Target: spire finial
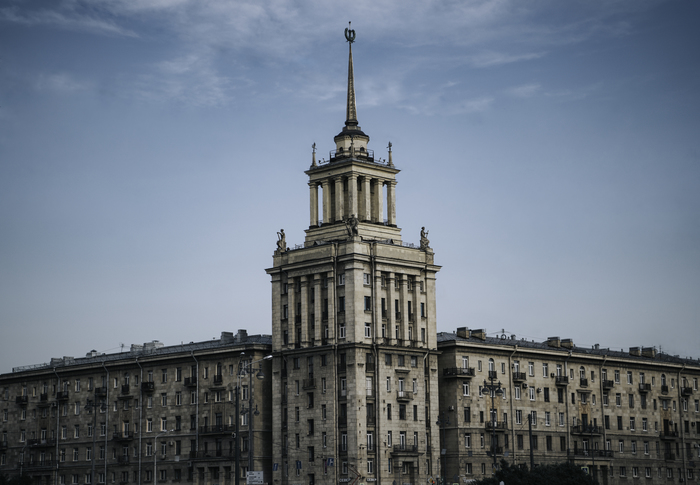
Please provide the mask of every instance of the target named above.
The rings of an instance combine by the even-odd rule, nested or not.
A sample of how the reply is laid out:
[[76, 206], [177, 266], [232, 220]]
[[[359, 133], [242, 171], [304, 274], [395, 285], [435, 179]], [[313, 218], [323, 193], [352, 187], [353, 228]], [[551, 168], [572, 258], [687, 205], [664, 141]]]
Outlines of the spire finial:
[[346, 115], [346, 126], [358, 126], [354, 84], [354, 74], [352, 52], [352, 43], [354, 43], [356, 36], [355, 31], [351, 27], [351, 22], [349, 22], [349, 26], [345, 31], [345, 37], [349, 45], [348, 85]]

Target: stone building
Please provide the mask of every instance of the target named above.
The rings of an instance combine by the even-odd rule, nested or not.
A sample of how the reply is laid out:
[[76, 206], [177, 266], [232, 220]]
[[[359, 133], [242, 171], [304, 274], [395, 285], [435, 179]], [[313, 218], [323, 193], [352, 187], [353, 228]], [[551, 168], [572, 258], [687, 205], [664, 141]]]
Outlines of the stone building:
[[[513, 336], [486, 337], [484, 331], [461, 328], [455, 333], [438, 333], [440, 380], [440, 412], [445, 464], [444, 475], [450, 482], [462, 482], [491, 475], [494, 450], [497, 459], [530, 466], [530, 454], [535, 465], [567, 461], [585, 467], [603, 484], [619, 484], [641, 479], [645, 483], [698, 482], [698, 465], [700, 461], [700, 394], [698, 390], [700, 362], [657, 353], [654, 348], [631, 348], [626, 352], [608, 349], [575, 347], [571, 340], [555, 338], [539, 343], [517, 339]], [[503, 393], [492, 393], [486, 386], [494, 383]]]
[[[248, 336], [244, 330], [234, 334], [222, 331], [221, 339], [166, 347], [156, 341], [130, 347], [129, 351], [113, 354], [102, 354], [92, 351], [82, 358], [62, 357], [49, 363], [14, 369], [12, 373], [0, 376], [0, 409], [2, 413], [0, 451], [0, 473], [29, 475], [38, 484], [90, 484], [94, 465], [95, 482], [129, 484], [153, 483], [154, 472], [159, 483], [187, 481], [203, 484], [235, 483], [236, 445], [235, 433], [238, 428], [239, 463], [243, 484], [248, 467], [269, 472], [272, 468], [270, 396], [272, 381], [270, 361], [271, 337], [263, 335]], [[238, 403], [235, 395], [240, 388]]]
[[425, 483], [438, 472], [439, 436], [431, 425], [436, 421], [438, 388], [435, 295], [435, 277], [440, 268], [433, 263], [433, 252], [424, 233], [419, 247], [402, 241], [401, 229], [397, 226], [395, 196], [397, 170], [390, 151], [388, 162], [378, 159], [368, 147], [369, 138], [358, 125], [355, 100], [352, 49], [353, 31], [345, 31], [350, 44], [346, 121], [327, 160], [316, 161], [315, 151], [308, 171], [310, 194], [310, 220], [304, 243], [289, 249], [282, 231], [269, 273], [272, 281], [273, 387], [273, 453], [279, 465], [273, 472], [274, 484], [332, 484], [348, 482]]

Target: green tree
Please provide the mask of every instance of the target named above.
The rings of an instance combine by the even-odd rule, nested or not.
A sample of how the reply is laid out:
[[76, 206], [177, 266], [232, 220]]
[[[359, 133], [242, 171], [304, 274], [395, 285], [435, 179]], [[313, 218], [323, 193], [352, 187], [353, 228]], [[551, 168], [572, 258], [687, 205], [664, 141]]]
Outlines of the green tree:
[[493, 477], [483, 479], [476, 482], [479, 485], [499, 485], [502, 480], [505, 485], [592, 485], [596, 484], [592, 477], [584, 472], [581, 468], [573, 464], [566, 462], [556, 464], [539, 466], [531, 470], [506, 463], [508, 462], [502, 461], [500, 468]]

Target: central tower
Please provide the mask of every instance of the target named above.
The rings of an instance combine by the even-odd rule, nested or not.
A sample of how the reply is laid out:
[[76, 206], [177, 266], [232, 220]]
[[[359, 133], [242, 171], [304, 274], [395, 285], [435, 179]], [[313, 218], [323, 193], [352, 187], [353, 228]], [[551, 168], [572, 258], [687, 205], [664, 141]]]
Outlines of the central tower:
[[307, 171], [310, 190], [310, 222], [303, 245], [289, 250], [282, 230], [269, 273], [272, 284], [273, 387], [273, 484], [337, 484], [342, 482], [421, 483], [438, 476], [439, 432], [431, 426], [438, 417], [438, 396], [435, 277], [440, 267], [433, 264], [433, 253], [423, 232], [420, 245], [404, 244], [396, 220], [395, 190], [397, 173], [389, 144], [388, 162], [375, 157], [368, 147], [369, 138], [358, 125], [355, 97], [352, 49], [355, 32], [346, 28], [345, 36], [350, 44], [346, 120], [328, 160], [316, 161], [315, 144], [311, 167]]

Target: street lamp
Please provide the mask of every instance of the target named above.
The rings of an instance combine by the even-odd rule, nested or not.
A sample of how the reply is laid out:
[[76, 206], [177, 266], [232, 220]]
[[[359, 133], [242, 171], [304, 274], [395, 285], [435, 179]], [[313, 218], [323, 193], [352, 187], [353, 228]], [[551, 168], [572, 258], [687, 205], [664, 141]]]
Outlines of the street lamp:
[[490, 384], [484, 381], [483, 388], [489, 391], [491, 395], [491, 402], [490, 419], [492, 430], [491, 448], [493, 460], [493, 467], [494, 473], [497, 468], [496, 445], [496, 438], [497, 416], [494, 401], [496, 395], [502, 395], [503, 391], [500, 381], [496, 384], [493, 383], [496, 378], [496, 371], [489, 371], [489, 378]]
[[[243, 351], [239, 362], [238, 385], [236, 393], [236, 472], [235, 485], [239, 485], [240, 481], [239, 465], [240, 459], [240, 454], [238, 425], [239, 415], [248, 414], [249, 443], [248, 460], [248, 471], [252, 471], [253, 467], [254, 436], [253, 427], [253, 417], [260, 414], [256, 405], [254, 411], [250, 412], [253, 408], [253, 373], [261, 381], [265, 376], [260, 365], [256, 373], [252, 366], [263, 361], [272, 359], [273, 355], [268, 355], [255, 361], [247, 362], [245, 366], [241, 365], [245, 356]], [[241, 377], [247, 374], [249, 378], [248, 401], [248, 409], [239, 410], [239, 397]]]
[[441, 470], [441, 483], [444, 485], [445, 481], [446, 471], [446, 460], [445, 437], [445, 428], [450, 425], [449, 415], [448, 417], [445, 411], [442, 411], [438, 418], [436, 425], [441, 429], [440, 433], [441, 443], [441, 451], [440, 449], [442, 463]]
[[158, 444], [157, 440], [159, 437], [175, 430], [165, 430], [155, 436], [154, 441], [153, 452], [154, 458], [153, 481], [153, 483], [157, 483], [157, 446]]
[[95, 485], [95, 474], [96, 452], [96, 424], [97, 410], [98, 408], [103, 411], [106, 411], [107, 407], [106, 403], [103, 401], [98, 402], [88, 399], [84, 408], [88, 412], [92, 412], [93, 417], [92, 435], [93, 439], [91, 461], [91, 483]]

